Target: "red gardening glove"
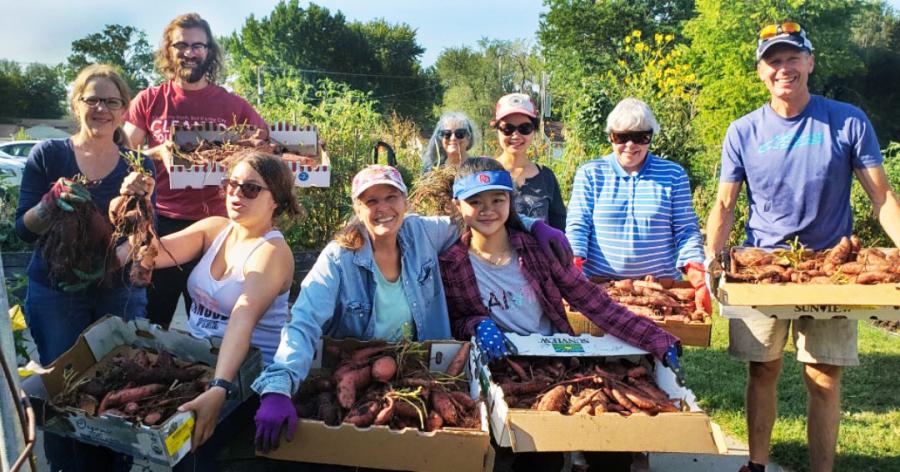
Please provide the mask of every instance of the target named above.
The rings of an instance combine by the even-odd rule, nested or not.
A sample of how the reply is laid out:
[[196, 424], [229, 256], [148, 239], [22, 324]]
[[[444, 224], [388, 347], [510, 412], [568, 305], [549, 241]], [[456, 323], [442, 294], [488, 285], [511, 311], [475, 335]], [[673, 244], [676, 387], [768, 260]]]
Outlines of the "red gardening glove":
[[705, 276], [705, 271], [701, 263], [693, 261], [685, 265], [684, 269], [687, 279], [695, 290], [695, 301], [696, 307], [702, 309], [707, 313], [712, 313], [711, 299], [710, 294], [706, 285]]
[[579, 257], [577, 256], [573, 258], [573, 263], [576, 268], [581, 272], [583, 273], [583, 266], [585, 262], [585, 258]]

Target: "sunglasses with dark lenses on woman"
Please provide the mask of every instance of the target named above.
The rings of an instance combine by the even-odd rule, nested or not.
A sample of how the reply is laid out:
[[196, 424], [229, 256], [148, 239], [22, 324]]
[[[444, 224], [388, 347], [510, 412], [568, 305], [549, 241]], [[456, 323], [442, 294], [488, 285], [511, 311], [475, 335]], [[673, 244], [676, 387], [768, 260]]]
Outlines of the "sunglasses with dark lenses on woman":
[[442, 139], [449, 139], [453, 136], [460, 140], [467, 138], [469, 134], [468, 130], [463, 128], [452, 130], [442, 130], [438, 133]]
[[240, 188], [241, 194], [248, 199], [255, 199], [262, 190], [268, 190], [268, 188], [252, 183], [240, 183], [235, 180], [226, 178], [222, 180], [221, 185], [222, 189], [227, 193], [237, 188]]
[[639, 132], [628, 132], [624, 133], [610, 132], [610, 141], [616, 144], [626, 144], [630, 141], [636, 144], [645, 145], [650, 144], [652, 137], [652, 131], [643, 131]]
[[516, 130], [522, 136], [529, 135], [534, 132], [535, 128], [534, 124], [530, 122], [526, 122], [518, 125], [514, 125], [509, 123], [503, 123], [498, 125], [497, 129], [505, 135], [510, 137]]

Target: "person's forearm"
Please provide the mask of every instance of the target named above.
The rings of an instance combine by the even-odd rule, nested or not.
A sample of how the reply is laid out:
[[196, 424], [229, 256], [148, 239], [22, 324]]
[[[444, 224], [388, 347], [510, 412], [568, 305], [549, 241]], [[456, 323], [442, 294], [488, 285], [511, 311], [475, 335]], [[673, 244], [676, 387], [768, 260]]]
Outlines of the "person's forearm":
[[721, 251], [726, 243], [734, 223], [734, 210], [726, 208], [721, 201], [717, 201], [711, 210], [707, 221], [706, 234], [707, 239], [705, 250], [705, 256], [708, 258], [713, 257]]
[[878, 219], [884, 231], [892, 241], [895, 247], [900, 247], [900, 203], [895, 195], [892, 191], [888, 191], [886, 195], [884, 203], [876, 209]]
[[220, 347], [215, 369], [215, 377], [224, 379], [228, 381], [233, 381], [250, 348], [250, 340], [255, 323], [250, 326], [246, 326], [250, 320], [241, 320], [238, 313], [232, 312], [229, 323]]
[[39, 203], [27, 211], [23, 216], [23, 223], [28, 230], [39, 235], [45, 233], [51, 226], [49, 215], [50, 210], [41, 201]]

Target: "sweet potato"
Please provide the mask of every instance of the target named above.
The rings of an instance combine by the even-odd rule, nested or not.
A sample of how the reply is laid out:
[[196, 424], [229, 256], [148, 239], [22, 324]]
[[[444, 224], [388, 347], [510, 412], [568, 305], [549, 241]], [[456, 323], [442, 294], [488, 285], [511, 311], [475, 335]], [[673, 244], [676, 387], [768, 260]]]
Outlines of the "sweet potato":
[[388, 396], [385, 399], [385, 405], [377, 414], [374, 421], [374, 425], [385, 425], [389, 423], [393, 417], [395, 401], [392, 397]]
[[549, 386], [549, 383], [540, 381], [532, 381], [528, 382], [521, 382], [523, 383], [510, 382], [499, 384], [505, 395], [525, 395], [540, 392]]
[[457, 376], [461, 374], [465, 367], [469, 352], [471, 347], [470, 343], [467, 342], [462, 344], [452, 360], [451, 361], [446, 370], [446, 374], [450, 376]]
[[339, 410], [334, 402], [334, 398], [332, 394], [328, 392], [322, 392], [317, 395], [317, 408], [316, 417], [320, 419], [328, 425], [336, 425], [340, 423], [340, 415]]
[[373, 356], [391, 348], [391, 347], [387, 345], [382, 346], [368, 347], [359, 349], [352, 354], [350, 360], [354, 364], [359, 365], [367, 362]]
[[824, 262], [837, 266], [842, 264], [847, 261], [852, 249], [852, 245], [848, 237], [842, 237], [839, 243], [829, 251]]
[[425, 424], [426, 424], [425, 429], [427, 431], [434, 431], [441, 428], [444, 424], [441, 415], [435, 411], [431, 411], [426, 419]]
[[397, 373], [398, 366], [396, 360], [390, 356], [382, 356], [373, 362], [371, 370], [371, 374], [374, 379], [381, 382], [390, 382]]
[[453, 425], [458, 424], [459, 419], [457, 411], [452, 401], [447, 393], [441, 390], [432, 391], [431, 398], [430, 397], [432, 409], [440, 415], [444, 424]]
[[348, 409], [352, 407], [356, 400], [357, 391], [367, 386], [371, 381], [371, 376], [372, 370], [371, 366], [364, 366], [364, 367], [344, 373], [337, 383], [337, 395], [339, 404], [344, 408]]
[[117, 391], [112, 391], [107, 394], [102, 401], [98, 410], [98, 414], [101, 414], [112, 406], [116, 406], [126, 404], [130, 402], [136, 402], [149, 396], [157, 394], [165, 391], [167, 387], [161, 384], [150, 384], [143, 386], [125, 389]]
[[628, 370], [626, 374], [628, 377], [637, 378], [648, 375], [648, 372], [645, 366], [637, 366]]
[[394, 412], [395, 416], [399, 416], [410, 419], [414, 419], [417, 423], [419, 420], [419, 412], [414, 405], [404, 400], [398, 400], [394, 402]]
[[537, 405], [537, 410], [544, 411], [553, 411], [562, 412], [566, 404], [566, 387], [559, 385], [545, 393]]
[[343, 422], [352, 424], [358, 427], [364, 427], [371, 426], [373, 423], [379, 410], [379, 404], [376, 402], [366, 402], [356, 407], [344, 418]]
[[157, 424], [162, 418], [162, 412], [158, 411], [159, 410], [155, 410], [145, 415], [142, 421], [145, 425], [152, 426]]
[[894, 280], [893, 274], [891, 274], [885, 271], [869, 271], [860, 273], [856, 280], [856, 283], [861, 284], [870, 284], [883, 283], [890, 282]]
[[507, 357], [504, 360], [520, 379], [524, 381], [528, 379], [529, 377], [524, 368], [515, 361]]
[[476, 401], [471, 398], [467, 393], [460, 391], [451, 391], [449, 393], [453, 400], [466, 411], [471, 410], [477, 405]]

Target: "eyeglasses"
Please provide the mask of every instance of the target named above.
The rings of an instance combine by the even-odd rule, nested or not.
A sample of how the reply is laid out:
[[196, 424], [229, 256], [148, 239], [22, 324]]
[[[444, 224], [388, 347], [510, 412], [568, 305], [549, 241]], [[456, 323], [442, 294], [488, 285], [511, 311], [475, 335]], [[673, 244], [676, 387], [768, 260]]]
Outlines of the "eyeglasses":
[[241, 194], [248, 199], [255, 199], [262, 190], [269, 190], [269, 189], [260, 185], [252, 183], [240, 183], [232, 179], [225, 178], [221, 182], [222, 189], [227, 193], [237, 188], [240, 188]]
[[516, 130], [521, 135], [525, 136], [533, 133], [535, 129], [534, 124], [530, 122], [526, 122], [518, 125], [507, 123], [498, 124], [496, 128], [506, 136], [511, 136]]
[[108, 110], [117, 110], [121, 109], [125, 106], [125, 102], [123, 99], [115, 97], [106, 98], [94, 97], [81, 97], [79, 100], [91, 108], [97, 108], [102, 103]]
[[630, 141], [635, 144], [644, 145], [650, 144], [653, 133], [652, 131], [642, 131], [638, 132], [628, 132], [626, 133], [610, 132], [609, 136], [609, 140], [615, 144], [626, 144]]
[[800, 33], [802, 29], [799, 23], [793, 22], [785, 22], [781, 24], [774, 24], [768, 25], [762, 28], [759, 33], [759, 39], [764, 40], [774, 37], [781, 34], [789, 34]]
[[469, 134], [468, 130], [464, 128], [461, 128], [453, 130], [442, 130], [438, 132], [442, 139], [450, 139], [451, 135], [456, 137], [459, 140], [467, 138]]
[[208, 47], [207, 43], [198, 42], [189, 44], [185, 42], [179, 42], [172, 44], [173, 48], [180, 52], [184, 52], [189, 49], [193, 52], [198, 52], [206, 50]]

